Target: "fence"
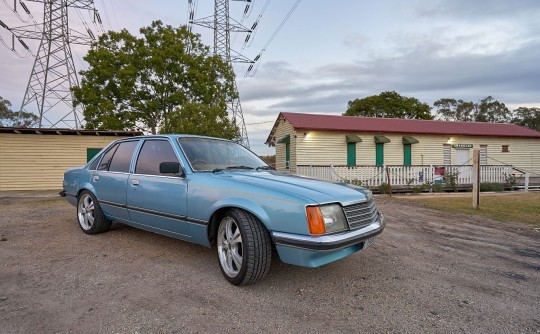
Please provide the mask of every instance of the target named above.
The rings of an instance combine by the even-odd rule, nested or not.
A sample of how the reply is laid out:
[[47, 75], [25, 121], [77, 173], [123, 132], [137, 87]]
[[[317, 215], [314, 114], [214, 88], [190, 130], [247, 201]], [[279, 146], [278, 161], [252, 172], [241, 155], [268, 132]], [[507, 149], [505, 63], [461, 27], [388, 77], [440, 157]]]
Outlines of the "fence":
[[[446, 173], [451, 173], [457, 176], [457, 184], [472, 184], [472, 165], [452, 165], [438, 166], [422, 165], [406, 166], [398, 165], [376, 166], [356, 166], [352, 167], [344, 166], [333, 166], [299, 165], [297, 168], [297, 174], [330, 181], [343, 181], [355, 184], [359, 184], [369, 187], [377, 187], [383, 183], [389, 183], [393, 186], [416, 186], [430, 182], [437, 183], [442, 183], [442, 175]], [[507, 177], [512, 174], [512, 166], [490, 165], [482, 165], [480, 168], [481, 182], [496, 182], [503, 183], [507, 181]]]

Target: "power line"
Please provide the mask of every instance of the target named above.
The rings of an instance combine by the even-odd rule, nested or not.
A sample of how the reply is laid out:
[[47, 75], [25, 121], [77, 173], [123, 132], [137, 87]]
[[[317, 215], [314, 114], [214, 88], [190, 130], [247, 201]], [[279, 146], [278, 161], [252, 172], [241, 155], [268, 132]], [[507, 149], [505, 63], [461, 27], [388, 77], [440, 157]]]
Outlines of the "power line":
[[[2, 38], [2, 43], [20, 57], [20, 55], [15, 49], [15, 38], [29, 52], [34, 55], [23, 39], [41, 40], [19, 112], [19, 118], [24, 111], [39, 115], [39, 127], [60, 127], [81, 128], [83, 119], [81, 107], [75, 108], [73, 104], [73, 93], [71, 88], [79, 85], [71, 48], [71, 44], [89, 45], [96, 36], [80, 10], [92, 11], [94, 15], [92, 21], [96, 20], [100, 23], [99, 15], [92, 0], [31, 0], [34, 2], [43, 3], [44, 7], [43, 23], [38, 24], [22, 0], [19, 3], [31, 20], [32, 24], [10, 27], [0, 21], [0, 26], [8, 31], [12, 37], [12, 48]], [[69, 27], [68, 9], [75, 9], [83, 27], [87, 31], [81, 32]], [[17, 12], [16, 1], [12, 10], [20, 18]], [[29, 21], [20, 19], [26, 23]], [[93, 24], [98, 31], [97, 25]]]
[[252, 123], [245, 124], [248, 125], [257, 125], [270, 123], [274, 123], [276, 121], [266, 121], [262, 122]]
[[249, 74], [254, 68], [255, 66], [255, 70], [254, 73], [250, 76], [253, 76], [256, 72], [258, 65], [257, 63], [260, 58], [266, 50], [282, 28], [293, 13], [298, 6], [300, 4], [301, 0], [297, 0], [284, 18], [264, 46], [261, 51], [255, 58], [254, 60], [255, 64], [251, 64], [246, 72], [244, 76], [245, 77], [249, 76]]
[[251, 44], [254, 38], [254, 36], [257, 30], [258, 25], [263, 16], [271, 1], [272, 0], [267, 0], [257, 18], [253, 24], [250, 29], [251, 31], [246, 37], [242, 46], [241, 51], [244, 50], [245, 47], [249, 47]]

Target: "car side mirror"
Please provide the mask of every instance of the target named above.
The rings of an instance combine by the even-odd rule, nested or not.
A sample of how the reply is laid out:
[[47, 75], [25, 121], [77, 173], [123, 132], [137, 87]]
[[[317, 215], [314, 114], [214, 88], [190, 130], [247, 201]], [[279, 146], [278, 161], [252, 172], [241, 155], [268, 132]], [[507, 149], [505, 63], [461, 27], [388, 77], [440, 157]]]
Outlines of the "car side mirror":
[[180, 174], [181, 170], [180, 165], [180, 163], [176, 162], [161, 162], [159, 168], [160, 173], [165, 174]]

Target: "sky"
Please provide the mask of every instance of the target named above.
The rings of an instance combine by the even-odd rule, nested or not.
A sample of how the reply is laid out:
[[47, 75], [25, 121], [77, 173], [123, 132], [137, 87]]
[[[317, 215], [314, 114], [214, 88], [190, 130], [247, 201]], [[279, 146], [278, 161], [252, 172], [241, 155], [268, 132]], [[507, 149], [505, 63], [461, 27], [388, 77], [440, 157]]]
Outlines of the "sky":
[[[248, 66], [238, 63], [234, 67], [251, 149], [257, 154], [275, 154], [275, 148], [264, 145], [279, 112], [302, 112], [340, 115], [346, 110], [348, 101], [393, 90], [404, 96], [416, 98], [431, 105], [440, 98], [453, 98], [476, 102], [487, 96], [492, 96], [512, 109], [522, 106], [540, 106], [540, 0], [489, 0], [481, 1], [459, 0], [396, 0], [362, 1], [353, 0], [331, 1], [301, 1], [271, 43], [261, 52], [296, 1], [280, 0], [252, 0], [249, 17], [243, 17], [246, 2], [230, 1], [230, 17], [250, 28], [258, 18], [258, 24], [249, 45], [244, 45], [245, 34], [232, 33], [232, 48], [250, 59], [262, 54], [250, 76], [244, 77]], [[147, 26], [155, 19], [177, 27], [188, 22], [188, 1], [99, 0], [94, 2], [101, 15], [105, 31], [125, 28], [136, 35], [140, 27]], [[20, 58], [0, 44], [0, 96], [11, 101], [13, 111], [20, 107], [33, 63], [33, 57]], [[25, 25], [12, 11], [13, 0], [3, 0], [0, 4], [0, 19], [9, 26]], [[84, 56], [88, 47], [73, 45], [75, 66], [79, 70], [85, 68]], [[199, 0], [196, 19], [213, 15], [213, 2]], [[206, 44], [213, 45], [213, 31], [194, 25], [194, 32], [199, 33]], [[26, 1], [27, 5], [37, 21], [42, 20], [43, 6]], [[70, 15], [70, 24], [76, 28], [82, 26], [78, 15]], [[35, 54], [39, 41], [26, 41]], [[0, 35], [4, 40], [10, 36], [0, 26]]]

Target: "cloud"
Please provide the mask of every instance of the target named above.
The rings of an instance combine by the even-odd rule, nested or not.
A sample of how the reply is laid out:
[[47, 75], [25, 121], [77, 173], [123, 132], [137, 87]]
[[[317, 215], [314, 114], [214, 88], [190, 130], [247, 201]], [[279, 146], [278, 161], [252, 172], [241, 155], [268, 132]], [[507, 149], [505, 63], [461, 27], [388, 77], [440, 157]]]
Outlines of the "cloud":
[[475, 20], [516, 17], [516, 15], [529, 15], [533, 12], [540, 10], [540, 2], [536, 0], [516, 0], [512, 1], [500, 0], [491, 0], [488, 2], [464, 0], [455, 0], [451, 1], [443, 0], [425, 0], [418, 1], [412, 6], [418, 15], [433, 18], [433, 16], [464, 20], [475, 19]]

